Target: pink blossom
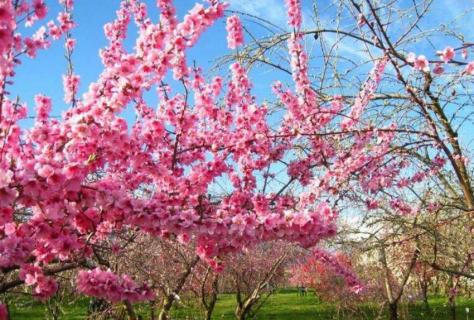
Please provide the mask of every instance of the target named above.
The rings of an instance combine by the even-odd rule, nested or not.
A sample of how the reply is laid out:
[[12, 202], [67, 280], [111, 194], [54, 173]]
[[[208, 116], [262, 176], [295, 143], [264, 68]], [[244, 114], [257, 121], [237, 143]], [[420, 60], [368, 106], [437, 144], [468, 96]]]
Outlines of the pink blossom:
[[433, 70], [434, 74], [439, 75], [443, 74], [444, 73], [444, 69], [440, 63], [436, 63], [436, 64]]
[[3, 27], [0, 26], [0, 52], [5, 52], [10, 46], [13, 42], [13, 38], [10, 29]]
[[43, 0], [33, 0], [33, 6], [34, 12], [38, 19], [42, 19], [46, 16], [47, 12], [47, 7]]
[[390, 205], [392, 209], [394, 209], [398, 212], [403, 215], [407, 215], [415, 213], [416, 209], [411, 207], [411, 206], [402, 200], [400, 199], [394, 199], [390, 201]]
[[336, 273], [343, 277], [346, 283], [351, 289], [355, 293], [359, 293], [364, 290], [364, 286], [359, 280], [353, 271], [344, 265], [339, 262], [335, 255], [330, 253], [325, 250], [321, 249], [313, 249], [312, 252], [314, 258], [318, 260], [332, 268]]
[[474, 61], [470, 62], [469, 62], [466, 67], [464, 71], [466, 74], [470, 75], [474, 75]]
[[74, 27], [74, 23], [72, 19], [71, 18], [71, 14], [67, 12], [60, 12], [58, 15], [59, 27], [63, 33], [64, 33], [71, 30]]
[[455, 52], [454, 48], [450, 47], [446, 47], [443, 51], [438, 51], [438, 53], [444, 62], [447, 63], [453, 59], [455, 55]]
[[13, 6], [11, 2], [6, 1], [1, 3], [0, 4], [0, 20], [1, 24], [11, 24], [11, 22], [10, 20], [14, 14], [13, 10]]
[[382, 78], [385, 68], [387, 61], [388, 61], [386, 57], [384, 57], [377, 61], [360, 91], [359, 94], [355, 100], [350, 112], [346, 117], [341, 123], [341, 127], [343, 130], [347, 130], [353, 127], [358, 121], [364, 110], [367, 106], [372, 97], [376, 90]]
[[231, 49], [235, 49], [241, 45], [243, 44], [243, 32], [241, 23], [239, 17], [235, 15], [228, 17], [227, 20], [226, 28], [228, 35], [227, 34], [228, 47]]
[[38, 279], [38, 281], [37, 285], [34, 290], [35, 296], [39, 298], [40, 300], [44, 300], [48, 299], [54, 295], [56, 293], [58, 289], [58, 285], [57, 283], [53, 278], [49, 277], [42, 277]]
[[19, 275], [20, 279], [24, 281], [27, 286], [31, 286], [37, 283], [38, 282], [38, 278], [43, 276], [42, 269], [37, 266], [26, 264], [21, 267]]
[[358, 17], [357, 21], [357, 25], [360, 27], [364, 26], [366, 24], [366, 20], [364, 15], [363, 14], [359, 14]]
[[58, 284], [53, 278], [45, 276], [42, 271], [38, 266], [30, 265], [25, 264], [21, 267], [19, 276], [21, 280], [23, 280], [27, 286], [34, 286], [34, 294], [38, 299], [43, 300], [47, 299], [54, 295], [58, 288]]
[[285, 0], [286, 5], [288, 10], [288, 24], [296, 29], [300, 29], [302, 21], [301, 9], [301, 5], [299, 0]]
[[71, 38], [68, 38], [65, 43], [65, 47], [68, 51], [72, 51], [74, 48], [76, 44], [76, 40]]
[[48, 178], [52, 175], [54, 174], [54, 169], [51, 165], [47, 164], [38, 164], [37, 167], [37, 171], [39, 176], [44, 178]]
[[311, 177], [312, 179], [312, 174], [310, 168], [310, 166], [307, 160], [302, 160], [304, 161], [292, 161], [288, 167], [288, 175], [291, 177], [300, 181], [302, 185], [306, 185], [309, 184]]
[[368, 199], [366, 202], [367, 208], [371, 210], [377, 209], [379, 208], [379, 204], [378, 201], [377, 201], [373, 199]]
[[63, 84], [65, 96], [64, 97], [64, 101], [67, 103], [73, 102], [74, 98], [77, 93], [79, 85], [80, 78], [79, 76], [74, 74], [69, 74], [71, 75], [67, 75], [63, 76]]
[[435, 212], [440, 209], [441, 205], [438, 203], [429, 203], [427, 206], [427, 208], [428, 212], [432, 213]]
[[430, 71], [429, 70], [429, 63], [425, 56], [424, 55], [420, 55], [417, 57], [414, 56], [414, 54], [410, 54], [410, 55], [407, 60], [408, 61], [412, 63], [413, 63], [415, 69], [418, 70], [426, 72]]
[[0, 208], [0, 225], [4, 225], [7, 223], [11, 223], [13, 219], [13, 212], [12, 208], [6, 207], [2, 208]]
[[39, 121], [46, 121], [48, 117], [51, 110], [52, 103], [50, 98], [42, 95], [36, 95], [35, 98], [36, 105], [37, 119]]
[[415, 61], [415, 68], [419, 70], [421, 70], [427, 72], [429, 71], [429, 63], [425, 56], [421, 55], [417, 57]]
[[14, 173], [10, 170], [5, 170], [1, 176], [0, 177], [0, 188], [5, 188], [9, 187], [9, 185], [13, 180]]
[[77, 288], [80, 292], [90, 296], [102, 298], [106, 299], [112, 302], [126, 301], [133, 302], [146, 301], [154, 298], [152, 291], [145, 285], [139, 286], [131, 279], [127, 276], [119, 276], [110, 271], [104, 271], [98, 268], [86, 271], [83, 270], [78, 273], [77, 280]]
[[74, 6], [74, 0], [60, 0], [60, 3], [67, 7], [69, 10], [73, 8]]
[[9, 319], [8, 310], [5, 304], [0, 304], [0, 320], [5, 320]]

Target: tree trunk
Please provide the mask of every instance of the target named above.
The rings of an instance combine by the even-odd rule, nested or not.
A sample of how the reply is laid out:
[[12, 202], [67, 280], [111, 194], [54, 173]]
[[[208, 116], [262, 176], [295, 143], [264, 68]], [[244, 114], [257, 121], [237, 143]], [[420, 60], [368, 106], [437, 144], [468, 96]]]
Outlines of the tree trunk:
[[235, 316], [236, 320], [246, 320], [248, 316], [250, 309], [248, 306], [242, 306], [244, 307], [237, 306], [235, 312]]
[[235, 315], [237, 320], [246, 320], [251, 312], [252, 311], [252, 307], [259, 301], [260, 297], [259, 293], [260, 289], [255, 289], [250, 296], [245, 299], [243, 303], [238, 303], [238, 304], [235, 310]]
[[159, 315], [158, 320], [169, 320], [169, 311], [170, 311], [174, 301], [174, 297], [171, 295], [167, 297], [166, 297], [164, 301], [163, 306], [161, 310]]
[[[215, 276], [213, 281], [212, 284], [212, 292], [209, 299], [208, 303], [204, 303], [205, 307], [205, 320], [211, 320], [212, 314], [217, 300], [218, 284], [218, 276]], [[203, 299], [205, 300], [205, 298], [203, 295]]]
[[451, 317], [451, 320], [456, 320], [456, 303], [454, 295], [449, 297], [449, 305]]
[[237, 306], [234, 313], [235, 317], [236, 320], [241, 320], [245, 319], [243, 317], [242, 310], [240, 306]]
[[129, 320], [136, 320], [138, 319], [135, 312], [133, 308], [133, 306], [129, 301], [125, 301], [124, 304], [126, 308], [126, 310]]
[[437, 296], [440, 294], [440, 290], [439, 275], [436, 275], [435, 278], [434, 291], [434, 295]]
[[255, 290], [251, 296], [246, 298], [242, 303], [242, 301], [238, 299], [238, 303], [234, 312], [236, 320], [246, 320], [252, 308], [252, 307], [258, 300], [259, 299], [257, 294]]
[[389, 304], [389, 312], [390, 320], [398, 320], [398, 301], [390, 303]]
[[158, 319], [161, 320], [166, 320], [170, 319], [169, 316], [169, 312], [171, 309], [175, 300], [176, 300], [176, 295], [180, 293], [188, 277], [199, 260], [199, 256], [195, 256], [195, 258], [190, 262], [185, 271], [181, 274], [175, 287], [165, 298], [163, 304], [162, 310], [160, 312]]
[[428, 283], [425, 281], [423, 281], [421, 286], [422, 288], [422, 297], [425, 310], [428, 315], [431, 315], [431, 310], [428, 299]]
[[155, 315], [156, 309], [156, 301], [151, 301], [150, 304], [150, 320], [156, 320], [156, 313]]
[[90, 301], [88, 308], [88, 319], [92, 319], [96, 317], [97, 315], [106, 310], [107, 310], [110, 305], [106, 300], [92, 297]]
[[205, 318], [203, 319], [207, 320], [211, 320], [213, 311], [214, 310], [210, 310], [206, 309], [205, 312]]

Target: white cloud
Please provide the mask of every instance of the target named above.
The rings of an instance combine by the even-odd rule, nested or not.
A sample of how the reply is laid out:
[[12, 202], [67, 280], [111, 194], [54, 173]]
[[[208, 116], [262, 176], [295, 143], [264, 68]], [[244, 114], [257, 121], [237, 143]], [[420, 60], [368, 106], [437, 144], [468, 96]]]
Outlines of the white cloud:
[[[283, 0], [229, 0], [226, 2], [230, 3], [230, 10], [238, 11], [252, 15], [267, 20], [281, 28], [287, 30], [287, 12]], [[326, 40], [330, 43], [339, 42], [338, 47], [339, 52], [352, 57], [356, 57], [362, 60], [366, 60], [368, 56], [364, 46], [357, 42], [352, 42], [347, 39], [341, 41], [336, 34], [327, 33], [325, 34]], [[310, 8], [304, 6], [302, 11], [303, 21], [303, 29], [314, 29], [315, 26], [312, 20]], [[330, 25], [331, 23], [329, 19], [323, 19], [323, 23], [326, 25]]]
[[[287, 21], [287, 14], [286, 7], [283, 0], [229, 0], [226, 2], [230, 3], [230, 9], [249, 14], [264, 19], [285, 30], [288, 30]], [[302, 10], [303, 28], [311, 27], [312, 20], [311, 19], [311, 13], [304, 8]]]
[[286, 10], [284, 4], [282, 0], [227, 0], [230, 4], [230, 9], [250, 14], [261, 18], [267, 20], [280, 27], [285, 28], [287, 19]]

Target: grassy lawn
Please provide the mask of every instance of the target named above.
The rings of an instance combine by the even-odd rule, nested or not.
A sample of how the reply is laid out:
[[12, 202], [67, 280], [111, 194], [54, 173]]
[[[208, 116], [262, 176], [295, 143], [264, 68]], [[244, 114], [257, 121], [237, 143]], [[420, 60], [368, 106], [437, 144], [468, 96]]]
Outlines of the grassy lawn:
[[[281, 291], [270, 298], [257, 315], [256, 319], [268, 320], [272, 319], [285, 320], [306, 320], [315, 319], [322, 320], [349, 319], [359, 320], [376, 318], [377, 309], [370, 305], [362, 305], [357, 316], [339, 314], [333, 305], [317, 302], [316, 298], [312, 293], [300, 298], [294, 290]], [[430, 298], [430, 305], [432, 309], [432, 316], [425, 315], [422, 304], [402, 305], [400, 308], [400, 319], [434, 319], [438, 320], [449, 319], [449, 311], [446, 305], [446, 298]], [[46, 305], [28, 300], [18, 302], [11, 306], [11, 315], [13, 320], [20, 319], [46, 319]], [[233, 319], [233, 311], [235, 304], [234, 295], [220, 295], [215, 310], [213, 319], [219, 319], [228, 320]], [[63, 306], [62, 310], [63, 314], [59, 319], [84, 319], [87, 311], [88, 300], [84, 299]], [[173, 310], [173, 319], [201, 319], [202, 317], [196, 306], [181, 306]], [[468, 319], [465, 309], [469, 307], [471, 311], [471, 320], [474, 320], [474, 300], [468, 300], [458, 297], [457, 304], [458, 319]], [[148, 311], [146, 306], [138, 306], [137, 313], [144, 315], [143, 319], [147, 319]]]

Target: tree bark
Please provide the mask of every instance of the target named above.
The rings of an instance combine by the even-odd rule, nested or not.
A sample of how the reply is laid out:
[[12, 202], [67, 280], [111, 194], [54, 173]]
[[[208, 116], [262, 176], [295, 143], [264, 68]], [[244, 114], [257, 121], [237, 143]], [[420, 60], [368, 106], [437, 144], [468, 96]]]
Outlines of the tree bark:
[[379, 252], [380, 257], [380, 261], [385, 271], [384, 274], [384, 278], [385, 288], [387, 296], [387, 300], [389, 308], [389, 312], [390, 320], [398, 320], [398, 304], [403, 294], [404, 288], [407, 283], [411, 273], [415, 265], [419, 255], [419, 250], [417, 249], [414, 250], [410, 263], [403, 276], [403, 278], [399, 284], [399, 290], [395, 293], [392, 288], [390, 281], [390, 275], [391, 273], [386, 256], [385, 247], [382, 245]]
[[159, 314], [158, 319], [159, 320], [169, 320], [169, 311], [170, 311], [174, 301], [174, 297], [170, 298], [169, 297], [169, 296], [164, 299], [164, 301], [163, 306]]
[[160, 312], [158, 319], [161, 320], [169, 320], [169, 313], [176, 299], [176, 295], [179, 294], [183, 287], [186, 282], [186, 280], [199, 260], [199, 257], [196, 256], [189, 264], [186, 270], [181, 274], [175, 287], [164, 299], [163, 306]]
[[456, 320], [457, 316], [456, 311], [456, 303], [454, 295], [451, 295], [449, 298], [449, 306], [450, 310], [451, 320]]
[[431, 310], [428, 299], [428, 285], [427, 281], [422, 281], [421, 287], [422, 291], [422, 297], [425, 310], [428, 315], [431, 315]]
[[[53, 266], [54, 267], [46, 268], [42, 271], [46, 275], [54, 275], [61, 272], [71, 270], [77, 267], [78, 267], [78, 263], [65, 263], [65, 264]], [[9, 290], [23, 284], [25, 282], [24, 281], [17, 278], [5, 283], [0, 283], [0, 294], [6, 293]]]
[[88, 310], [88, 318], [86, 319], [92, 319], [96, 317], [98, 313], [100, 313], [104, 311], [109, 307], [109, 303], [106, 300], [98, 298], [92, 297], [89, 303]]
[[150, 320], [156, 320], [156, 313], [155, 315], [156, 309], [156, 301], [151, 301], [150, 304]]
[[398, 301], [394, 301], [396, 302], [389, 303], [389, 312], [390, 320], [398, 320]]
[[205, 320], [211, 320], [212, 314], [217, 300], [218, 288], [218, 277], [219, 276], [215, 275], [212, 284], [212, 292], [211, 294], [208, 302], [204, 301], [206, 300], [203, 291], [203, 298], [202, 296], [203, 302], [204, 307], [205, 305]]
[[252, 310], [252, 308], [260, 299], [260, 292], [264, 289], [275, 274], [280, 265], [285, 261], [287, 255], [286, 251], [274, 264], [265, 276], [256, 286], [249, 296], [242, 300], [240, 291], [237, 282], [237, 296], [236, 294], [237, 301], [237, 305], [234, 313], [237, 320], [245, 320], [248, 316]]
[[126, 308], [126, 310], [129, 320], [136, 320], [138, 319], [133, 307], [133, 306], [129, 301], [125, 301], [124, 304]]

